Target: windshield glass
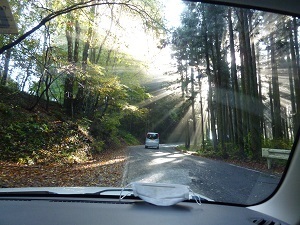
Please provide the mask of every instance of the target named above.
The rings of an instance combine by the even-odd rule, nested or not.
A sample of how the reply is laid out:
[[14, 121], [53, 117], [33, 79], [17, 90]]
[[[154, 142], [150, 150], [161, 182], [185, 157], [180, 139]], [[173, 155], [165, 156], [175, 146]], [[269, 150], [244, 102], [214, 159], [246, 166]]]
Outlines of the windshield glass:
[[[3, 1], [6, 6], [0, 8], [1, 17], [0, 22], [0, 83], [0, 191], [6, 191], [18, 187], [123, 187], [132, 182], [170, 183], [188, 185], [194, 192], [217, 202], [245, 204], [255, 204], [269, 197], [279, 184], [300, 123], [300, 92], [299, 21], [297, 17], [249, 9], [189, 2], [149, 0], [135, 1], [40, 1]], [[147, 138], [160, 140], [147, 142]]]

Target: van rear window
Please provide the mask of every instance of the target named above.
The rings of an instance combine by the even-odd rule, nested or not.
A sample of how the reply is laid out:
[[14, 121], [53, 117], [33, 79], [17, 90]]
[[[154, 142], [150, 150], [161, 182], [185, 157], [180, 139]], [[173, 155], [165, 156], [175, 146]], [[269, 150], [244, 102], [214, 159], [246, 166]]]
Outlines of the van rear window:
[[150, 139], [158, 139], [158, 134], [147, 134], [147, 138]]

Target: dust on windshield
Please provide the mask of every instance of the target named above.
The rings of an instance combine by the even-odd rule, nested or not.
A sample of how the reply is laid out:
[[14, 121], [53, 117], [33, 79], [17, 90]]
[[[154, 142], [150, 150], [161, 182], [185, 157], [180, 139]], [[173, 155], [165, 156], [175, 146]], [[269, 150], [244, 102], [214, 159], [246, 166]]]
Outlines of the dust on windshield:
[[[3, 189], [17, 187], [55, 187], [70, 186], [121, 187], [135, 181], [149, 182], [176, 183], [187, 185], [194, 191], [216, 201], [244, 204], [254, 204], [266, 198], [276, 189], [286, 165], [300, 122], [299, 39], [299, 18], [255, 10], [196, 3], [152, 0], [134, 1], [90, 1], [77, 3], [77, 1], [41, 1], [8, 2], [18, 29], [18, 34], [8, 34], [1, 25], [0, 66], [0, 185]], [[145, 148], [145, 138], [150, 130], [159, 133], [160, 142], [156, 148]]]

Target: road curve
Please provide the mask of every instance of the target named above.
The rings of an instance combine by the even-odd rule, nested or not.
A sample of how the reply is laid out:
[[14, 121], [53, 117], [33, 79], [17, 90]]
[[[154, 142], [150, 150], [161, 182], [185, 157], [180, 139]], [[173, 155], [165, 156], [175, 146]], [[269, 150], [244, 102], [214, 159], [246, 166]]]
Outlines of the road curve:
[[224, 162], [186, 154], [176, 150], [174, 145], [165, 145], [160, 145], [160, 149], [145, 149], [144, 146], [133, 146], [129, 147], [129, 158], [124, 173], [122, 182], [123, 186], [135, 181], [162, 183], [174, 183], [187, 185], [195, 192], [219, 202], [226, 202], [242, 204], [253, 204], [262, 201], [274, 191], [280, 181], [279, 177], [229, 164]]

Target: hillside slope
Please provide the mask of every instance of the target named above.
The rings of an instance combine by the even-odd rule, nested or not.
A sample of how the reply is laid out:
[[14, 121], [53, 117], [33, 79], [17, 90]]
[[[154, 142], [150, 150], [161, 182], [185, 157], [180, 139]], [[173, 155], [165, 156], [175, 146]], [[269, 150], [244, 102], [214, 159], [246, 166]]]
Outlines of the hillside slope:
[[121, 182], [123, 168], [126, 158], [126, 154], [125, 149], [117, 148], [103, 150], [97, 146], [97, 142], [89, 133], [89, 127], [84, 119], [77, 119], [70, 120], [64, 112], [59, 104], [52, 102], [49, 106], [49, 111], [45, 110], [43, 101], [33, 110], [28, 110], [35, 102], [35, 98], [25, 93], [14, 91], [1, 86], [0, 91], [0, 179], [0, 187], [56, 186], [119, 186]]
[[63, 111], [60, 105], [52, 102], [47, 112], [43, 106], [43, 100], [34, 110], [28, 110], [37, 101], [33, 96], [17, 91], [13, 92], [6, 88], [0, 88], [0, 115], [1, 119], [0, 126], [0, 136], [2, 137], [0, 141], [0, 159], [5, 160], [31, 164], [38, 163], [50, 163], [55, 161], [66, 162], [80, 162], [86, 160], [91, 156], [93, 139], [89, 134], [88, 129], [83, 120], [69, 120]]

